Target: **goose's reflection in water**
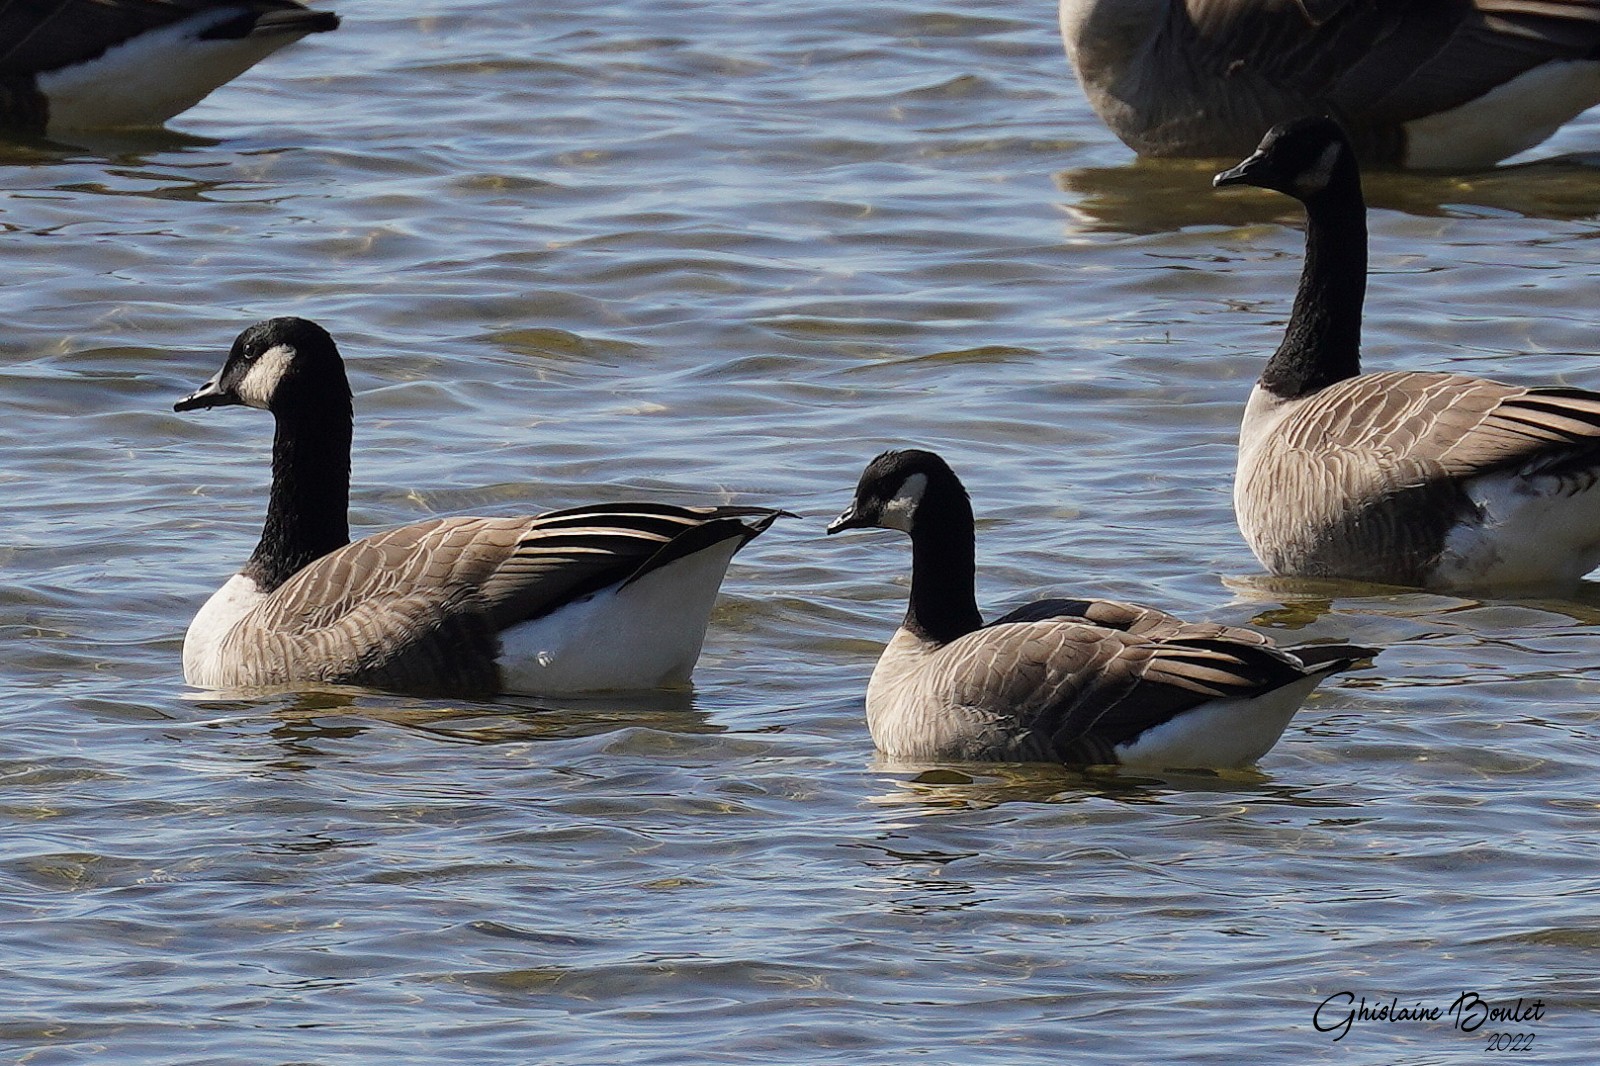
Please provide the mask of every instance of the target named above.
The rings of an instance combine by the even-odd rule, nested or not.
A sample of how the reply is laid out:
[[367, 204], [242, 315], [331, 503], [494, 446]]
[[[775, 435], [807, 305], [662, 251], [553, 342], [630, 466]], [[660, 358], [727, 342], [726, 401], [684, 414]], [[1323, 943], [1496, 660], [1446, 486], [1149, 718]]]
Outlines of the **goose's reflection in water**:
[[893, 760], [879, 755], [871, 765], [871, 771], [888, 779], [888, 790], [870, 796], [872, 804], [929, 815], [966, 810], [985, 809], [1016, 802], [1068, 805], [1094, 801], [1109, 801], [1123, 805], [1162, 804], [1171, 801], [1184, 805], [1193, 803], [1196, 796], [1237, 797], [1243, 802], [1265, 802], [1307, 807], [1347, 805], [1316, 795], [1310, 787], [1285, 785], [1258, 767], [1220, 770], [1129, 770], [1113, 766], [1079, 767], [1024, 763], [968, 763], [928, 764]]
[[[1138, 159], [1121, 166], [1073, 168], [1055, 173], [1055, 185], [1072, 199], [1061, 207], [1079, 231], [1148, 235], [1175, 232], [1194, 226], [1239, 227], [1277, 221], [1298, 223], [1300, 208], [1272, 194], [1223, 196], [1213, 194], [1211, 176], [1239, 160], [1219, 159]], [[1600, 153], [1575, 153], [1458, 175], [1377, 171], [1362, 176], [1368, 207], [1420, 217], [1503, 215], [1552, 220], [1580, 220], [1600, 214]]]

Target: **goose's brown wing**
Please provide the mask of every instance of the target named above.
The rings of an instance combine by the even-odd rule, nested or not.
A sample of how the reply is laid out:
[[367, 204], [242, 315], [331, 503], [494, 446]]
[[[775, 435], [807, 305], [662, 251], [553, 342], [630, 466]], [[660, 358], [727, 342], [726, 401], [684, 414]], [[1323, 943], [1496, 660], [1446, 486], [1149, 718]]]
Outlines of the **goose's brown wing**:
[[405, 526], [358, 541], [318, 559], [281, 586], [231, 630], [222, 649], [223, 659], [240, 665], [236, 685], [267, 685], [299, 680], [342, 682], [409, 691], [493, 691], [497, 681], [498, 632], [523, 620], [539, 617], [609, 586], [629, 581], [727, 538], [746, 541], [767, 527], [781, 512], [744, 508], [691, 508], [644, 504], [582, 508], [529, 518], [442, 518]]
[[1343, 480], [1366, 476], [1373, 484], [1356, 494], [1368, 495], [1386, 488], [1404, 488], [1435, 479], [1461, 480], [1497, 472], [1543, 473], [1600, 463], [1600, 393], [1564, 388], [1531, 388], [1448, 374], [1421, 372], [1388, 372], [1353, 377], [1320, 391], [1281, 425], [1273, 446], [1289, 462], [1349, 466]]
[[1189, 627], [1168, 616], [1158, 639], [1064, 619], [996, 624], [959, 638], [942, 649], [933, 664], [935, 690], [945, 692], [951, 706], [996, 723], [994, 729], [1008, 736], [978, 738], [979, 747], [1008, 748], [1010, 757], [1075, 762], [1110, 762], [1113, 748], [1207, 700], [1252, 697], [1307, 677], [1311, 671], [1296, 657], [1249, 630], [1244, 640], [1227, 635], [1229, 629], [1202, 622]]
[[545, 615], [569, 602], [619, 582], [631, 581], [721, 542], [735, 540], [742, 544], [760, 533], [785, 512], [749, 507], [687, 507], [658, 504], [607, 504], [547, 513], [529, 521], [518, 533], [513, 550], [497, 547], [493, 570], [483, 582], [483, 598], [501, 627]]

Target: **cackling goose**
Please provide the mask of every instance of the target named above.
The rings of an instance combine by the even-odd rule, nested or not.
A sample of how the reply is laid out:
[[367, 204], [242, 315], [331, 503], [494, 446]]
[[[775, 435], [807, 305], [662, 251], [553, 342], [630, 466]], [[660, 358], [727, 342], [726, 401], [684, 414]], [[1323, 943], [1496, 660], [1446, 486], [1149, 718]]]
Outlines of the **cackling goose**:
[[1488, 166], [1542, 142], [1563, 124], [1600, 101], [1600, 0], [1065, 0], [1060, 0], [1060, 22], [1066, 49], [1092, 107], [1120, 139], [1143, 156], [1245, 156], [1270, 126], [1308, 113], [1329, 111], [1344, 121], [1364, 162], [1414, 168], [1458, 169]]
[[1284, 338], [1250, 395], [1242, 422], [1234, 497], [1239, 528], [1265, 568], [1279, 575], [1350, 578], [1402, 585], [1489, 590], [1538, 587], [1575, 581], [1600, 563], [1600, 393], [1564, 387], [1524, 387], [1444, 373], [1398, 371], [1360, 374], [1360, 332], [1366, 278], [1367, 234], [1359, 171], [1350, 144], [1334, 120], [1311, 117], [1273, 128], [1254, 155], [1214, 179], [1217, 185], [1252, 184], [1299, 198], [1307, 212], [1306, 259]]
[[245, 567], [208, 600], [187, 630], [183, 652], [184, 680], [198, 687], [222, 689], [301, 683], [340, 683], [426, 694], [559, 693], [684, 685], [698, 659], [715, 596], [733, 554], [785, 512], [749, 507], [688, 507], [648, 503], [596, 505], [526, 517], [454, 517], [425, 520], [350, 543], [347, 522], [353, 400], [338, 348], [323, 327], [302, 318], [275, 318], [242, 331], [219, 374], [174, 406], [177, 411], [240, 404], [270, 411], [276, 421], [270, 497], [261, 540]]
[[295, 0], [19, 0], [0, 4], [0, 123], [33, 132], [159, 126], [269, 55], [309, 34], [334, 30], [340, 21], [332, 12], [310, 10]]
[[912, 544], [912, 574], [908, 613], [874, 668], [865, 699], [868, 727], [875, 744], [890, 757], [912, 760], [988, 760], [1140, 765], [1163, 768], [1222, 768], [1252, 764], [1274, 746], [1299, 706], [1323, 678], [1377, 652], [1343, 643], [1279, 648], [1259, 633], [1210, 623], [1187, 623], [1155, 609], [1110, 601], [1055, 599], [1032, 602], [985, 626], [976, 605], [974, 516], [966, 490], [945, 461], [927, 450], [886, 451], [867, 465], [850, 506], [828, 528], [829, 533], [876, 526], [909, 532]]

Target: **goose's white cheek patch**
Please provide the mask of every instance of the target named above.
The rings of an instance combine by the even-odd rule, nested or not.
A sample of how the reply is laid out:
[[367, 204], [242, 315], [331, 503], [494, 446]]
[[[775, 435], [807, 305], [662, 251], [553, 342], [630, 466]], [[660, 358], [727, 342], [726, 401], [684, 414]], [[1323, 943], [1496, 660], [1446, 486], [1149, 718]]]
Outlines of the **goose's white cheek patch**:
[[1298, 190], [1306, 194], [1318, 192], [1326, 188], [1331, 177], [1333, 168], [1343, 150], [1341, 144], [1333, 143], [1326, 146], [1318, 160], [1314, 165], [1296, 177], [1295, 184]]
[[895, 496], [882, 507], [880, 524], [884, 527], [910, 532], [915, 512], [920, 503], [927, 486], [927, 475], [920, 473], [916, 473], [907, 478]]
[[268, 408], [296, 353], [293, 347], [286, 345], [278, 345], [261, 354], [250, 366], [235, 390], [240, 399], [248, 406], [263, 409]]

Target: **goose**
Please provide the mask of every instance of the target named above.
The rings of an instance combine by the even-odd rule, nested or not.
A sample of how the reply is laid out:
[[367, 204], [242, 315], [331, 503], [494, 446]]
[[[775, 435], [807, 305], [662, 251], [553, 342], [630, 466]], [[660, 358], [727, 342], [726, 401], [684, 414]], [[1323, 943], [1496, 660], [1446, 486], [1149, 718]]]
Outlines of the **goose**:
[[309, 34], [334, 30], [341, 20], [333, 12], [311, 10], [294, 0], [24, 0], [0, 4], [0, 123], [31, 132], [159, 126], [190, 107], [267, 56]]
[[1323, 110], [1345, 122], [1360, 158], [1369, 165], [1455, 170], [1487, 167], [1539, 143], [1600, 99], [1600, 3], [1595, 0], [1061, 0], [1058, 13], [1066, 50], [1092, 108], [1119, 138], [1141, 156], [1244, 157], [1271, 125]]
[[1600, 393], [1565, 387], [1529, 387], [1439, 372], [1395, 371], [1361, 374], [1359, 349], [1367, 254], [1365, 208], [1355, 154], [1336, 121], [1314, 116], [1274, 127], [1251, 157], [1213, 179], [1218, 186], [1248, 184], [1282, 192], [1303, 202], [1307, 213], [1306, 259], [1285, 334], [1247, 400], [1240, 433], [1234, 503], [1242, 535], [1264, 567], [1278, 575], [1343, 578], [1440, 589], [1492, 591], [1546, 587], [1575, 582], [1600, 562]]
[[189, 685], [213, 690], [301, 684], [347, 684], [415, 694], [559, 694], [686, 685], [699, 655], [715, 597], [733, 554], [786, 512], [754, 507], [694, 507], [647, 503], [614, 503], [556, 511], [532, 517], [441, 517], [410, 524], [350, 543], [347, 518], [353, 414], [352, 395], [336, 343], [323, 327], [304, 318], [280, 317], [254, 324], [239, 334], [220, 372], [174, 406], [178, 412], [233, 404], [268, 410], [275, 418], [271, 489], [263, 533], [247, 564], [206, 601], [187, 630], [183, 648], [183, 674]]
[[866, 465], [852, 501], [826, 532], [873, 527], [906, 531], [913, 547], [909, 610], [872, 672], [866, 695], [867, 724], [875, 745], [891, 758], [919, 761], [1022, 761], [1180, 768], [1227, 768], [1253, 764], [1275, 744], [1298, 708], [1322, 679], [1378, 652], [1346, 643], [1281, 647], [1256, 632], [1210, 623], [1188, 623], [1154, 608], [1103, 600], [1047, 599], [1029, 603], [986, 625], [976, 605], [974, 515], [967, 491], [947, 463], [934, 452], [910, 449], [885, 451]]

